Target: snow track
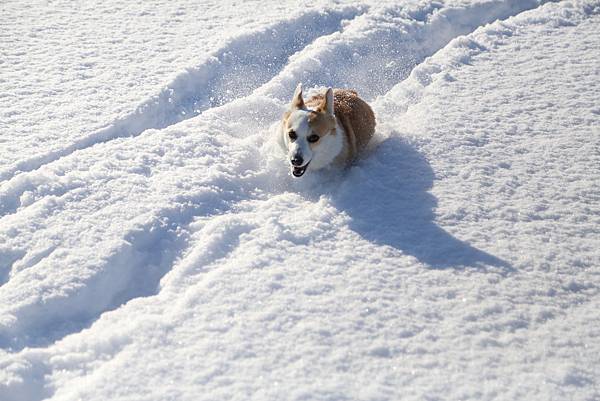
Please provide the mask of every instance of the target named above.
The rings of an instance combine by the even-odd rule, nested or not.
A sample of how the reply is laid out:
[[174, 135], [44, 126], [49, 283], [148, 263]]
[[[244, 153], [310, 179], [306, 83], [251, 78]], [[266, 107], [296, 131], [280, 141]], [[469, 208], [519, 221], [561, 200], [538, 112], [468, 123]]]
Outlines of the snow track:
[[[199, 387], [211, 399], [398, 399], [400, 385], [407, 399], [435, 398], [450, 393], [450, 399], [524, 399], [519, 382], [503, 380], [504, 387], [479, 392], [460, 387], [472, 373], [498, 361], [502, 342], [524, 344], [519, 332], [542, 329], [557, 310], [535, 291], [530, 296], [543, 302], [522, 317], [507, 294], [520, 283], [518, 258], [484, 247], [494, 243], [441, 227], [435, 212], [439, 200], [430, 192], [438, 176], [449, 173], [423, 154], [444, 138], [412, 138], [402, 131], [402, 114], [419, 103], [430, 85], [453, 81], [452, 75], [476, 58], [492, 52], [497, 43], [534, 24], [577, 24], [594, 6], [549, 5], [505, 22], [479, 27], [538, 6], [538, 1], [484, 1], [456, 8], [434, 3], [399, 7], [352, 7], [307, 14], [232, 41], [203, 64], [177, 77], [160, 95], [143, 103], [135, 113], [61, 151], [27, 162], [7, 173], [0, 194], [0, 399], [13, 400], [124, 398], [147, 391], [148, 399], [197, 399]], [[278, 161], [259, 151], [269, 125], [278, 118], [298, 80], [310, 85], [353, 86], [371, 101], [378, 115], [380, 147], [342, 177], [324, 174], [290, 182]], [[578, 280], [557, 290], [595, 310], [588, 297], [596, 288]], [[588, 370], [569, 369], [562, 383], [584, 387], [591, 383]], [[157, 380], [150, 390], [137, 380], [131, 386], [124, 371]], [[460, 359], [471, 352], [487, 357], [470, 366]], [[174, 357], [178, 364], [167, 368], [151, 362]], [[434, 382], [430, 372], [452, 383]], [[471, 330], [479, 329], [482, 335], [471, 340]], [[295, 384], [281, 389], [276, 381]], [[317, 351], [303, 355], [296, 349]], [[487, 376], [497, 386], [500, 378]], [[500, 392], [510, 386], [507, 398]], [[299, 35], [282, 32], [296, 29]]]
[[[15, 349], [52, 342], [88, 325], [102, 314], [134, 298], [153, 294], [160, 279], [172, 266], [178, 255], [172, 251], [176, 243], [185, 242], [188, 224], [196, 218], [216, 213], [235, 204], [232, 200], [247, 197], [246, 188], [264, 188], [264, 181], [247, 183], [232, 174], [225, 180], [190, 175], [208, 167], [191, 166], [186, 160], [220, 154], [219, 160], [234, 159], [247, 164], [250, 171], [259, 167], [248, 158], [259, 138], [254, 138], [249, 148], [239, 148], [240, 138], [232, 138], [231, 153], [244, 152], [244, 156], [225, 157], [223, 144], [203, 135], [196, 139], [177, 131], [149, 131], [138, 141], [134, 139], [97, 143], [123, 135], [137, 134], [152, 126], [167, 126], [248, 92], [256, 83], [246, 81], [246, 74], [254, 70], [258, 82], [277, 74], [248, 98], [241, 98], [225, 107], [213, 107], [209, 115], [194, 120], [194, 125], [206, 126], [205, 132], [217, 130], [226, 134], [264, 132], [266, 122], [275, 120], [296, 82], [354, 87], [370, 99], [386, 92], [395, 82], [408, 75], [412, 67], [455, 37], [488, 22], [537, 6], [537, 1], [492, 1], [463, 8], [416, 6], [409, 8], [386, 8], [357, 17], [340, 32], [327, 35], [339, 28], [341, 21], [360, 14], [360, 9], [354, 8], [302, 15], [298, 19], [235, 40], [202, 66], [180, 76], [155, 99], [147, 102], [134, 114], [100, 134], [101, 141], [94, 139], [84, 146], [99, 144], [28, 173], [20, 174], [0, 187], [0, 203], [4, 207], [3, 231], [9, 239], [1, 258], [8, 262], [2, 274], [7, 281], [0, 294], [4, 299], [5, 324], [0, 320], [0, 344]], [[88, 275], [80, 273], [80, 266], [69, 274], [63, 270], [61, 278], [69, 288], [56, 294], [16, 293], [24, 281], [37, 281], [38, 271], [46, 271], [65, 257], [82, 258], [74, 250], [91, 249], [99, 236], [116, 245], [103, 248], [108, 252], [84, 263]], [[99, 210], [74, 224], [96, 226], [89, 238], [72, 238], [68, 232], [54, 234], [52, 243], [42, 234], [63, 219], [80, 219], [86, 208]], [[130, 197], [144, 197], [157, 190], [149, 202], [140, 202], [140, 209], [122, 212], [122, 227], [101, 228], [98, 224]], [[188, 195], [174, 197], [182, 189], [163, 184], [175, 172], [159, 143], [174, 147], [176, 163], [184, 163], [182, 176], [173, 180], [176, 185], [195, 183]], [[410, 233], [411, 241], [426, 233], [449, 247], [451, 236], [432, 225], [419, 225], [424, 231]], [[412, 195], [423, 196], [422, 212], [411, 217], [430, 221], [433, 202], [426, 198], [431, 179]], [[486, 262], [502, 266], [506, 263], [473, 249], [466, 263]], [[283, 60], [304, 45], [297, 35], [309, 32], [311, 41], [316, 34], [326, 34], [292, 57], [284, 68]], [[282, 50], [262, 72], [255, 71], [266, 59], [268, 49], [277, 44]], [[234, 51], [250, 43], [259, 43], [265, 54], [245, 54]], [[221, 188], [213, 198], [222, 200], [215, 203], [203, 201], [203, 197], [210, 188]], [[231, 98], [218, 96], [229, 78], [236, 84], [228, 86]], [[451, 246], [460, 256], [470, 247], [457, 241]], [[142, 283], [134, 283], [149, 263], [151, 272]], [[285, 28], [301, 28], [301, 33], [287, 36], [279, 34]], [[155, 254], [155, 247], [169, 249], [168, 255]], [[72, 243], [71, 250], [56, 251], [63, 243]], [[79, 284], [72, 286], [70, 274], [76, 274]], [[141, 153], [151, 142], [154, 148], [149, 154]], [[133, 170], [130, 162], [137, 159], [140, 171]], [[222, 188], [232, 188], [228, 202]], [[419, 255], [423, 253], [417, 247], [407, 252]], [[372, 224], [367, 215], [362, 218], [362, 224]], [[130, 192], [122, 193], [122, 187], [132, 187]], [[228, 118], [238, 119], [236, 123], [227, 123]], [[52, 283], [49, 287], [62, 288], [58, 283]], [[224, 168], [214, 164], [209, 170]], [[94, 298], [94, 309], [87, 305]], [[103, 180], [104, 171], [112, 171]], [[440, 248], [440, 256], [449, 250]], [[404, 236], [393, 241], [407, 241]], [[433, 266], [441, 262], [431, 259]], [[272, 115], [263, 115], [270, 108]], [[246, 114], [250, 120], [239, 119]], [[230, 164], [227, 169], [237, 171]]]
[[544, 1], [532, 0], [509, 0], [505, 1], [474, 2], [460, 7], [445, 7], [435, 2], [403, 7], [391, 7], [365, 14], [354, 20], [341, 32], [322, 38], [293, 57], [283, 71], [270, 82], [258, 89], [256, 93], [268, 95], [287, 102], [290, 89], [299, 81], [308, 86], [354, 87], [362, 96], [370, 100], [384, 94], [396, 84], [406, 78], [414, 67], [443, 47], [455, 37], [470, 33], [478, 27], [500, 19], [504, 19], [540, 5]]
[[[26, 162], [13, 172], [35, 170], [61, 157], [105, 141], [126, 136], [137, 136], [146, 129], [163, 128], [194, 116], [202, 111], [244, 96], [256, 87], [255, 94], [273, 97], [285, 103], [292, 87], [301, 80], [308, 86], [325, 85], [356, 88], [367, 100], [383, 94], [399, 81], [407, 77], [413, 67], [442, 47], [455, 37], [471, 32], [477, 27], [498, 19], [502, 19], [539, 5], [539, 0], [509, 0], [478, 3], [460, 8], [445, 8], [433, 5], [421, 5], [398, 9], [394, 7], [358, 17], [363, 12], [357, 8], [345, 8], [341, 10], [307, 14], [257, 33], [238, 38], [209, 58], [207, 62], [180, 75], [157, 96], [144, 102], [134, 113], [56, 153], [44, 156], [37, 162]], [[42, 171], [19, 175], [0, 185], [0, 216], [14, 212], [20, 206], [19, 197], [26, 191], [35, 192], [36, 186], [48, 182]], [[45, 193], [61, 195], [64, 185], [43, 189]], [[340, 28], [341, 22], [355, 17], [341, 32], [327, 34]], [[251, 55], [235, 50], [247, 45], [253, 49]], [[303, 46], [318, 37], [317, 42], [294, 55]], [[279, 33], [291, 29], [298, 31], [288, 36]], [[259, 87], [268, 76], [273, 79]], [[279, 49], [281, 53], [273, 54], [272, 48]], [[284, 65], [290, 55], [290, 63]]]
[[113, 122], [110, 126], [85, 136], [62, 149], [21, 161], [11, 167], [0, 170], [0, 181], [6, 180], [20, 172], [35, 170], [42, 166], [79, 150], [120, 137], [135, 136], [148, 129], [154, 128], [160, 129], [197, 115], [207, 109], [246, 95], [276, 74], [285, 64], [290, 56], [318, 37], [329, 34], [340, 29], [343, 21], [354, 18], [365, 10], [354, 6], [336, 9], [305, 12], [287, 20], [235, 38], [215, 53], [207, 55], [205, 61], [179, 75], [158, 94], [145, 101], [130, 114]]

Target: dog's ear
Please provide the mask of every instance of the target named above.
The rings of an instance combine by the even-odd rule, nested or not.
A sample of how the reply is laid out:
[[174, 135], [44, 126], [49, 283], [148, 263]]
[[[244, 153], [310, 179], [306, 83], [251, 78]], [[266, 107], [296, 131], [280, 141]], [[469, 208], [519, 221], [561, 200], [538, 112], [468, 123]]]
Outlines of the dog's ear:
[[334, 100], [333, 91], [331, 87], [330, 86], [327, 90], [325, 95], [318, 108], [321, 111], [333, 116], [334, 114]]
[[302, 95], [302, 85], [303, 84], [299, 83], [296, 88], [291, 102], [291, 109], [303, 109], [306, 107], [305, 106]]

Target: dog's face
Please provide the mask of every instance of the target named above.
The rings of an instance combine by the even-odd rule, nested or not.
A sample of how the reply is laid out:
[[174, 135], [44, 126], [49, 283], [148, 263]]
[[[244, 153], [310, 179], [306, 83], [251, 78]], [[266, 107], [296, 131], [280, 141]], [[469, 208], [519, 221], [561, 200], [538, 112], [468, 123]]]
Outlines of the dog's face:
[[301, 85], [298, 85], [290, 106], [290, 110], [284, 115], [282, 129], [287, 150], [287, 154], [293, 177], [301, 177], [311, 165], [316, 169], [321, 168], [326, 162], [330, 162], [335, 155], [331, 155], [332, 141], [331, 137], [335, 135], [336, 122], [333, 110], [333, 92], [330, 87], [325, 96], [320, 102], [315, 109], [308, 109], [304, 104]]

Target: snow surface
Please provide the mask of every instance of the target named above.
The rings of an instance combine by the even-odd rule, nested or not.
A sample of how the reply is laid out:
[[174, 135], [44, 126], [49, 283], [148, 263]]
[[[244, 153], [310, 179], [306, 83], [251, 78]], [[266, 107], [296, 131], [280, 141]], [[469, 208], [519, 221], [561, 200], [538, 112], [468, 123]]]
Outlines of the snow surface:
[[[0, 109], [0, 400], [399, 400], [592, 400], [600, 398], [600, 146], [597, 139], [600, 132], [600, 1], [473, 1], [429, 1], [321, 3], [185, 3], [73, 5], [7, 3], [2, 6]], [[378, 135], [368, 155], [346, 171], [331, 171], [293, 179], [281, 155], [273, 150], [271, 132], [299, 80], [310, 86], [353, 86], [371, 103], [378, 118]]]

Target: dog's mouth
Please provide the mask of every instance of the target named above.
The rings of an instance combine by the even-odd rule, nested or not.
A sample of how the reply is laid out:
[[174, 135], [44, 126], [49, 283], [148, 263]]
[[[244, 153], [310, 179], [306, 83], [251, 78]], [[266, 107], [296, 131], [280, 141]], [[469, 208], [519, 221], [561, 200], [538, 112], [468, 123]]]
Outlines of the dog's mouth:
[[305, 173], [308, 166], [310, 162], [305, 165], [300, 167], [292, 166], [292, 175], [295, 177], [300, 177]]

